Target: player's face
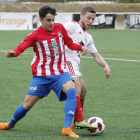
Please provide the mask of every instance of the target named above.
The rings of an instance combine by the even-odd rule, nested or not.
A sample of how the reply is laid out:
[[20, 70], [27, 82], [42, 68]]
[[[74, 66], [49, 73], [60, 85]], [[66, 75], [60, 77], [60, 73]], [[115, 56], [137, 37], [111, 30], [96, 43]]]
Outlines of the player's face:
[[47, 31], [49, 31], [53, 30], [53, 28], [55, 16], [51, 14], [47, 14], [42, 20], [40, 17], [40, 21], [42, 24], [42, 28]]
[[86, 30], [90, 29], [92, 24], [93, 24], [96, 14], [94, 13], [87, 12], [87, 13], [83, 15], [82, 13], [80, 16], [80, 22], [79, 22], [83, 29]]

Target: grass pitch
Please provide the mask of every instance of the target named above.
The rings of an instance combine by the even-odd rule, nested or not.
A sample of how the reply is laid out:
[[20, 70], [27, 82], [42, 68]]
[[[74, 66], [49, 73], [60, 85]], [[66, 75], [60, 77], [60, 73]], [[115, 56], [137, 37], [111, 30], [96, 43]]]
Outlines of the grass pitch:
[[[99, 136], [90, 136], [86, 130], [74, 130], [74, 132], [80, 135], [80, 139], [87, 140], [93, 139], [102, 140], [139, 140], [140, 136], [140, 88], [139, 84], [140, 76], [139, 72], [140, 68], [140, 31], [136, 30], [89, 30], [88, 32], [92, 35], [96, 46], [100, 54], [104, 57], [106, 62], [110, 65], [111, 71], [111, 79], [104, 79], [104, 71], [102, 67], [98, 66], [89, 54], [81, 58], [80, 68], [88, 90], [84, 107], [84, 118], [87, 119], [93, 116], [99, 116], [104, 120], [106, 128], [103, 134]], [[30, 65], [33, 56], [32, 52], [32, 48], [27, 49], [23, 54], [16, 58], [7, 59], [4, 54], [6, 50], [13, 50], [27, 35], [33, 31], [0, 31], [0, 110], [0, 122], [6, 122], [10, 120], [12, 115], [17, 107], [22, 104], [28, 88], [32, 77]], [[45, 98], [39, 100], [23, 119], [19, 121], [14, 129], [4, 131], [0, 131], [0, 140], [26, 140], [54, 140], [73, 139], [68, 137], [63, 137], [60, 135], [64, 122], [64, 106], [65, 102], [59, 102], [54, 92], [52, 92]]]

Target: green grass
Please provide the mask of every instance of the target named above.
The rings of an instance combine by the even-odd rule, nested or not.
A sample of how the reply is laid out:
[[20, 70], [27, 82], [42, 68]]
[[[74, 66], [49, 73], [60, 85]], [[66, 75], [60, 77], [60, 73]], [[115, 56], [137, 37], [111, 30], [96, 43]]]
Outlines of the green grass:
[[[111, 70], [111, 79], [104, 79], [104, 72], [103, 68], [97, 65], [93, 59], [81, 57], [81, 61], [80, 68], [88, 90], [85, 102], [83, 115], [85, 119], [94, 116], [100, 116], [105, 122], [106, 127], [104, 132], [102, 135], [95, 137], [88, 134], [86, 130], [73, 130], [80, 135], [80, 139], [87, 140], [95, 139], [98, 140], [139, 140], [140, 134], [140, 89], [139, 84], [140, 76], [139, 72], [140, 68], [140, 62], [111, 60], [105, 59], [110, 66]], [[25, 36], [32, 31], [0, 31], [0, 101], [0, 122], [5, 122], [9, 121], [16, 108], [22, 104], [32, 77], [30, 65], [33, 56], [31, 47], [26, 52], [30, 54], [23, 54], [16, 58], [7, 59], [2, 51], [5, 50], [13, 49], [23, 40]], [[64, 106], [65, 102], [59, 102], [54, 92], [51, 92], [47, 97], [40, 100], [35, 105], [22, 120], [18, 122], [15, 128], [7, 131], [0, 131], [0, 139], [3, 140], [50, 140], [54, 140], [73, 139], [68, 137], [63, 137], [60, 135], [64, 122]], [[109, 58], [139, 60], [140, 58], [140, 31], [135, 30], [92, 30], [88, 31], [92, 34], [96, 46], [99, 52], [104, 58]]]

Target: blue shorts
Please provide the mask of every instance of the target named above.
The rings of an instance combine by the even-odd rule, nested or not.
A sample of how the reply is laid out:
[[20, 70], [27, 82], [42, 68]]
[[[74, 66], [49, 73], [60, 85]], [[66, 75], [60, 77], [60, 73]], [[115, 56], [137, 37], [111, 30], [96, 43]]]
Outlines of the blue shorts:
[[42, 76], [35, 76], [32, 78], [30, 86], [27, 92], [27, 95], [31, 95], [44, 97], [48, 95], [50, 93], [51, 89], [55, 92], [59, 100], [59, 101], [63, 101], [66, 100], [66, 94], [62, 92], [62, 88], [63, 84], [65, 84], [67, 81], [72, 80], [74, 81], [68, 72], [64, 72], [66, 73], [63, 73], [59, 75]]

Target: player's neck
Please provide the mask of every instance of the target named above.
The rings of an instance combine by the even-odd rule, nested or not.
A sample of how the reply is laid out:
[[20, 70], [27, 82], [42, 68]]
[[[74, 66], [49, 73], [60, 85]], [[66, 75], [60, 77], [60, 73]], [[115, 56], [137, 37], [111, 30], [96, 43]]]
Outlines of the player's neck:
[[85, 29], [82, 24], [80, 20], [79, 23], [79, 24], [84, 31], [85, 31]]

